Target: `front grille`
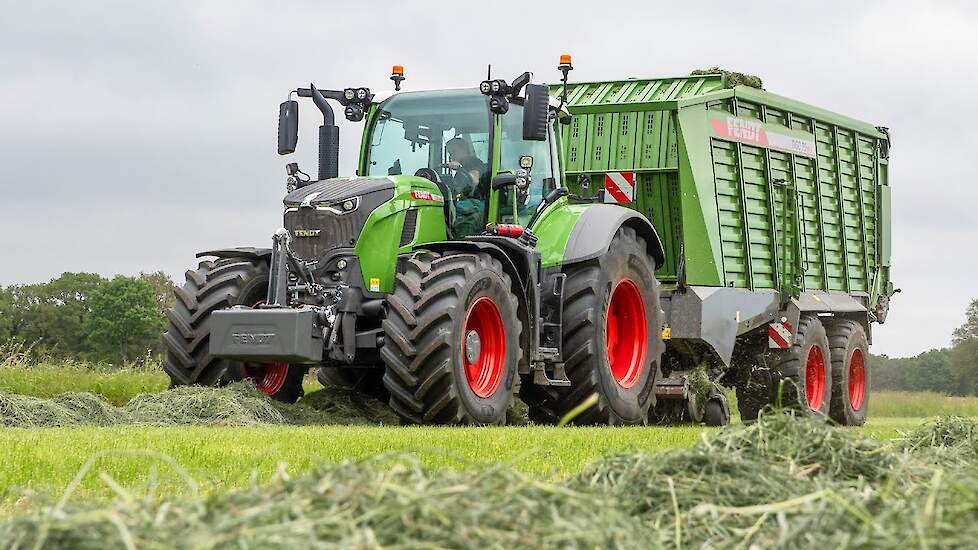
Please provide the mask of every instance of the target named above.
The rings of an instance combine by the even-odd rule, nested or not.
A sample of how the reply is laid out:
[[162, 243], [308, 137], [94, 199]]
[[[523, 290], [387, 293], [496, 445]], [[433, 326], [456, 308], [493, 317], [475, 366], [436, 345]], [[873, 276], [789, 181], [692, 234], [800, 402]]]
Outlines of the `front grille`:
[[[292, 236], [292, 250], [301, 260], [312, 261], [319, 260], [324, 254], [333, 249], [341, 247], [353, 247], [361, 231], [370, 212], [362, 208], [350, 213], [341, 215], [330, 211], [306, 207], [290, 211], [285, 214], [285, 226]], [[318, 236], [297, 236], [297, 230], [319, 230]]]
[[[301, 259], [307, 261], [318, 261], [326, 254], [337, 247], [354, 247], [370, 213], [379, 206], [393, 197], [394, 193], [393, 184], [387, 179], [381, 181], [359, 186], [362, 194], [356, 195], [348, 182], [340, 182], [348, 185], [323, 185], [329, 182], [297, 190], [287, 198], [286, 204], [287, 208], [284, 220], [285, 227], [291, 234], [293, 252]], [[351, 198], [359, 196], [357, 210], [342, 214], [326, 209], [330, 204], [338, 205], [347, 197]], [[299, 205], [306, 196], [298, 195], [301, 190], [308, 196], [313, 192], [315, 198], [306, 206]]]

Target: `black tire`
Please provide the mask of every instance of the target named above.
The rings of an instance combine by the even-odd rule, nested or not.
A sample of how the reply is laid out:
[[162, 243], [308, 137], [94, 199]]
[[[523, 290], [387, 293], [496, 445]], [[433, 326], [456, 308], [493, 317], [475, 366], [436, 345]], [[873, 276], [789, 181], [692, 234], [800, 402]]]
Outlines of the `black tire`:
[[[766, 357], [771, 368], [771, 379], [770, 396], [774, 403], [803, 413], [828, 417], [831, 398], [832, 378], [829, 344], [825, 329], [818, 317], [813, 315], [803, 315], [800, 319], [790, 349], [769, 351]], [[816, 390], [817, 394], [808, 395], [810, 390]], [[815, 382], [809, 381], [810, 373]]]
[[[517, 313], [518, 304], [512, 289], [511, 280], [498, 261], [485, 254], [455, 253], [443, 256], [421, 251], [405, 261], [401, 273], [397, 273], [394, 291], [387, 299], [388, 314], [383, 323], [385, 342], [380, 354], [386, 366], [383, 382], [390, 394], [390, 406], [404, 422], [415, 424], [498, 424], [504, 422], [518, 384], [518, 361], [522, 354], [520, 339], [522, 325]], [[498, 376], [488, 378], [497, 382], [473, 387], [468, 380], [465, 369], [465, 352], [466, 324], [477, 310], [491, 316], [493, 306], [498, 314], [493, 337], [487, 336], [485, 346], [496, 342]], [[485, 390], [485, 396], [476, 395], [477, 390]], [[471, 346], [472, 353], [481, 347]], [[482, 354], [472, 361], [481, 361]]]
[[704, 407], [703, 418], [704, 423], [708, 426], [714, 427], [725, 426], [730, 423], [730, 415], [729, 406], [724, 395], [720, 394], [708, 399]]
[[389, 398], [390, 394], [383, 384], [384, 368], [354, 368], [332, 367], [319, 367], [317, 371], [317, 379], [324, 387], [337, 387], [356, 391], [379, 399], [386, 402]]
[[[186, 284], [175, 289], [177, 299], [173, 307], [165, 312], [170, 325], [163, 336], [167, 351], [163, 366], [173, 385], [195, 385], [218, 386], [260, 374], [260, 367], [250, 367], [239, 362], [213, 357], [209, 354], [210, 316], [213, 312], [237, 305], [251, 306], [267, 297], [268, 262], [237, 258], [230, 258], [214, 261], [206, 260], [201, 262], [196, 270], [186, 271]], [[302, 379], [307, 369], [299, 366], [290, 368], [282, 381], [270, 395], [274, 399], [286, 402], [295, 402], [302, 394]]]
[[[529, 407], [531, 420], [540, 423], [554, 423], [594, 394], [598, 394], [598, 402], [575, 418], [573, 422], [581, 424], [644, 424], [648, 422], [649, 410], [655, 399], [654, 386], [665, 346], [661, 336], [664, 316], [660, 303], [660, 286], [655, 276], [655, 261], [648, 255], [645, 241], [631, 228], [623, 227], [618, 230], [606, 254], [594, 261], [570, 266], [565, 269], [562, 346], [566, 373], [571, 382], [571, 387], [538, 386], [529, 381], [524, 381], [521, 397]], [[623, 280], [633, 281], [644, 306], [646, 339], [644, 367], [627, 388], [613, 376], [607, 346], [609, 304], [613, 292]]]
[[872, 385], [871, 369], [868, 361], [869, 355], [868, 338], [862, 325], [855, 321], [847, 320], [830, 324], [827, 328], [828, 338], [831, 351], [832, 377], [832, 393], [830, 409], [830, 417], [837, 423], [848, 426], [862, 426], [866, 420]]

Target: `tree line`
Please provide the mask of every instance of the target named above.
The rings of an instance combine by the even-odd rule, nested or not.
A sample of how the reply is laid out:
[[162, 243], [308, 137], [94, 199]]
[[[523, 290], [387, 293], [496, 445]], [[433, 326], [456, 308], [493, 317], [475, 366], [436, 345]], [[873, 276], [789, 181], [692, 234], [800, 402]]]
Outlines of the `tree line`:
[[15, 285], [0, 288], [0, 343], [12, 343], [23, 349], [29, 349], [31, 357], [69, 358], [87, 361], [119, 364], [162, 353], [161, 334], [166, 328], [165, 310], [173, 303], [173, 281], [164, 272], [142, 273], [136, 277], [119, 275], [109, 279], [93, 273], [67, 273], [46, 283]]
[[967, 308], [965, 323], [953, 332], [950, 347], [930, 350], [909, 358], [889, 358], [885, 356], [872, 357], [873, 384], [878, 389], [887, 389], [913, 391], [933, 391], [950, 395], [978, 395], [978, 300], [973, 300]]

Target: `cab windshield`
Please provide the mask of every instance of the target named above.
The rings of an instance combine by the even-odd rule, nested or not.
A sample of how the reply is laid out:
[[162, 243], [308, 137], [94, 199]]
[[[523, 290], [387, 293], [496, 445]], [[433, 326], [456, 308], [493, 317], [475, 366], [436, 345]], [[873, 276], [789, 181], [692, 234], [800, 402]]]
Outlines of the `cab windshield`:
[[489, 193], [489, 158], [490, 118], [487, 98], [475, 90], [452, 90], [401, 93], [385, 101], [374, 121], [367, 158], [367, 176], [410, 175], [424, 177], [437, 183], [450, 201], [453, 233], [458, 237], [476, 234], [483, 230]]

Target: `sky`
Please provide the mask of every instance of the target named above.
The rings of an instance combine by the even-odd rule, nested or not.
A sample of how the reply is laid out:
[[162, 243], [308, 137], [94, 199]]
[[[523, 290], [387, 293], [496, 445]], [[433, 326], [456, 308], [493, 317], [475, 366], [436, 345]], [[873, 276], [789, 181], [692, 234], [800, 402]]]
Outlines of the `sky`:
[[[390, 66], [405, 65], [408, 89], [476, 86], [491, 62], [494, 74], [511, 77], [529, 69], [537, 82], [558, 81], [556, 63], [562, 52], [574, 55], [572, 79], [591, 80], [687, 74], [691, 69], [718, 66], [762, 76], [767, 90], [892, 129], [890, 177], [893, 197], [893, 279], [902, 292], [895, 297], [886, 324], [875, 328], [873, 351], [901, 357], [948, 345], [951, 331], [963, 322], [966, 305], [978, 296], [978, 185], [973, 164], [978, 148], [973, 121], [978, 68], [978, 5], [967, 2], [653, 2], [394, 2], [206, 2], [57, 2], [0, 0], [0, 261], [0, 285], [47, 281], [66, 271], [91, 271], [107, 276], [161, 270], [182, 282], [184, 270], [196, 266], [195, 251], [230, 246], [265, 246], [280, 223], [286, 160], [274, 152], [278, 104], [298, 86], [390, 88]], [[304, 104], [297, 161], [315, 174], [317, 114]], [[361, 124], [341, 122], [341, 174], [353, 174]]]

